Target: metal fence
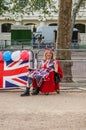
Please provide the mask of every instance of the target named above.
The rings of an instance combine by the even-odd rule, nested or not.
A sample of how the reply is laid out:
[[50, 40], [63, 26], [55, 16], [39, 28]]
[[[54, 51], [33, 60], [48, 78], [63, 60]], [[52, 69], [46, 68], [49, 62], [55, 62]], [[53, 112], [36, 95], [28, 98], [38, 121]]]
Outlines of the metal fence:
[[[75, 87], [85, 87], [86, 89], [86, 49], [67, 49], [68, 50], [71, 51], [71, 60], [60, 60], [60, 61], [65, 63], [66, 62], [72, 62], [71, 71], [72, 71], [72, 76], [73, 82], [71, 83], [63, 83], [62, 82], [63, 86], [70, 87], [70, 86]], [[25, 47], [25, 45], [22, 49], [22, 47], [16, 47], [16, 46], [12, 48], [1, 48], [0, 51], [4, 51], [9, 50], [13, 52], [13, 51], [18, 50], [23, 50], [25, 49], [31, 52], [31, 60], [30, 58], [31, 67], [32, 67], [36, 68], [38, 65], [41, 59], [43, 59], [43, 57], [44, 49], [40, 49], [36, 48], [38, 49], [34, 49], [31, 47]], [[55, 50], [54, 53], [54, 55], [56, 55], [56, 51], [58, 50]], [[67, 77], [68, 79], [71, 75], [67, 75]], [[65, 50], [66, 50], [66, 49], [60, 49], [60, 51]], [[65, 75], [64, 76], [65, 78]]]
[[[56, 45], [55, 44], [55, 43], [50, 42], [44, 43], [46, 42], [39, 42], [41, 43], [37, 42], [33, 43], [33, 41], [32, 40], [28, 42], [29, 41], [23, 41], [19, 40], [21, 41], [16, 41], [4, 40], [0, 40], [0, 47], [1, 49], [10, 48], [15, 48], [13, 47], [23, 49], [27, 47], [28, 47], [32, 49], [43, 49], [47, 47], [51, 47], [49, 48], [54, 47], [54, 49]], [[71, 42], [71, 44], [70, 48], [73, 49], [77, 49], [84, 48], [85, 47], [86, 49], [86, 40], [83, 40], [78, 42], [76, 41]]]
[[[70, 87], [70, 86], [75, 88], [78, 87], [85, 87], [86, 89], [86, 49], [77, 49], [79, 50], [75, 49], [67, 49], [71, 51], [71, 60], [59, 60], [59, 62], [64, 63], [71, 62], [69, 63], [73, 62], [72, 63], [71, 69], [72, 75], [66, 75], [67, 77], [66, 78], [70, 78], [71, 77], [73, 82], [65, 82], [67, 83], [63, 82], [62, 83], [61, 82], [62, 86], [69, 87]], [[38, 62], [37, 63], [41, 62], [40, 61], [43, 57], [44, 50], [38, 50], [37, 53], [37, 60]], [[58, 50], [55, 50], [54, 53], [54, 55], [56, 55], [56, 51]], [[60, 49], [60, 51], [64, 50], [65, 49]], [[65, 78], [65, 74], [64, 77]]]

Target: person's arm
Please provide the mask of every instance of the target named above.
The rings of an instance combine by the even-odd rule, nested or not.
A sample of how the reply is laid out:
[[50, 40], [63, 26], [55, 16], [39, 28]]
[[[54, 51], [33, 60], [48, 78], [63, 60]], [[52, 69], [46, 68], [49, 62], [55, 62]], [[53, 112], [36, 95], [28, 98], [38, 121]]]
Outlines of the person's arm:
[[57, 72], [58, 72], [58, 65], [55, 61], [54, 67], [54, 71]]
[[40, 63], [38, 67], [38, 69], [41, 69], [42, 67], [42, 63]]
[[55, 71], [53, 72], [58, 72], [58, 64], [55, 60], [54, 63], [54, 68], [52, 68], [50, 72]]

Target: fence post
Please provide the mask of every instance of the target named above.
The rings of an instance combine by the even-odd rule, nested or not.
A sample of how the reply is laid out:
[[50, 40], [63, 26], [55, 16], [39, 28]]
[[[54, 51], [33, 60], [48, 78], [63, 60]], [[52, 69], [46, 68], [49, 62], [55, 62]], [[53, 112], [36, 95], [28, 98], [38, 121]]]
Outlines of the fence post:
[[37, 69], [38, 65], [38, 62], [37, 53], [35, 53], [34, 58], [34, 69]]
[[6, 49], [7, 40], [5, 40], [5, 47]]

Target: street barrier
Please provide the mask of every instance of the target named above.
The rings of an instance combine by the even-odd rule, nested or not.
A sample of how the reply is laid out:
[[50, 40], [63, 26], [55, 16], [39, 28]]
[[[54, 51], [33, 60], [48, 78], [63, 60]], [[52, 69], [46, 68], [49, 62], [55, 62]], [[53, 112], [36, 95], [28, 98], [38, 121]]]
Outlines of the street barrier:
[[[12, 59], [9, 61], [0, 62], [0, 89], [5, 88], [10, 88], [18, 87], [22, 87], [27, 85], [27, 72], [28, 72], [26, 68], [29, 67], [33, 68], [37, 68], [42, 58], [43, 60], [43, 54], [45, 49], [35, 49], [37, 50], [31, 49], [9, 49], [10, 53], [11, 51], [12, 57], [13, 55], [13, 53], [18, 51], [22, 52], [22, 51], [24, 52], [25, 50], [31, 53], [30, 58], [30, 60], [29, 61], [23, 61], [23, 63], [22, 62], [22, 60], [16, 61], [12, 61]], [[61, 63], [61, 66], [64, 72], [63, 64], [65, 63], [65, 64], [69, 63], [71, 64], [71, 76], [68, 72], [69, 71], [70, 71], [70, 69], [68, 69], [68, 65], [67, 68], [67, 75], [65, 72], [64, 77], [61, 83], [62, 84], [61, 86], [69, 87], [71, 86], [75, 88], [80, 87], [82, 87], [86, 89], [86, 49], [58, 49], [58, 50], [54, 50], [54, 54], [56, 57], [56, 52], [59, 50], [60, 51], [66, 50], [71, 51], [71, 59], [69, 60], [61, 60], [60, 58], [59, 62]], [[17, 76], [16, 76], [15, 72], [19, 72], [17, 70], [18, 67], [19, 69], [19, 65], [25, 67], [24, 71], [24, 75], [23, 72], [19, 73], [19, 77]], [[4, 54], [7, 50], [8, 51], [7, 49], [3, 49], [3, 51], [1, 48], [0, 52]], [[11, 83], [13, 83], [12, 80], [13, 80], [17, 83], [15, 84], [10, 84], [9, 86], [8, 81], [9, 79]], [[72, 79], [72, 82], [65, 82], [64, 79]], [[24, 76], [25, 74], [25, 80], [24, 82], [19, 79], [20, 77], [22, 80], [22, 76]], [[17, 82], [21, 82], [18, 86]], [[2, 58], [1, 57], [1, 53], [0, 56], [0, 61]], [[15, 77], [10, 74], [13, 74], [14, 73]], [[7, 79], [6, 83], [5, 82], [5, 79]], [[7, 87], [6, 86], [6, 85], [4, 84], [7, 84]], [[24, 64], [24, 63], [25, 62], [27, 63]], [[15, 57], [12, 58], [14, 58], [15, 60]], [[8, 77], [7, 75], [8, 73]], [[18, 56], [17, 57], [18, 59]], [[13, 67], [14, 66], [16, 67]]]
[[34, 55], [32, 51], [33, 50], [14, 50], [10, 49], [12, 50], [7, 51], [9, 50], [0, 51], [0, 89], [13, 88], [17, 87], [26, 86], [27, 84], [27, 78], [28, 68], [30, 67], [34, 67], [34, 63], [33, 65], [34, 61], [33, 62], [34, 58]]

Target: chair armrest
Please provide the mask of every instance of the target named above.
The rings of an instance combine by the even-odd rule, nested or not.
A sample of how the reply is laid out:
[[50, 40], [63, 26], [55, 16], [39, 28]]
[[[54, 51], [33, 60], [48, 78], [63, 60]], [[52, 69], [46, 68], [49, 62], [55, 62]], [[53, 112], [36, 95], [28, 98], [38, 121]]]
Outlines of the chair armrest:
[[28, 68], [28, 70], [29, 72], [37, 70], [33, 68]]

